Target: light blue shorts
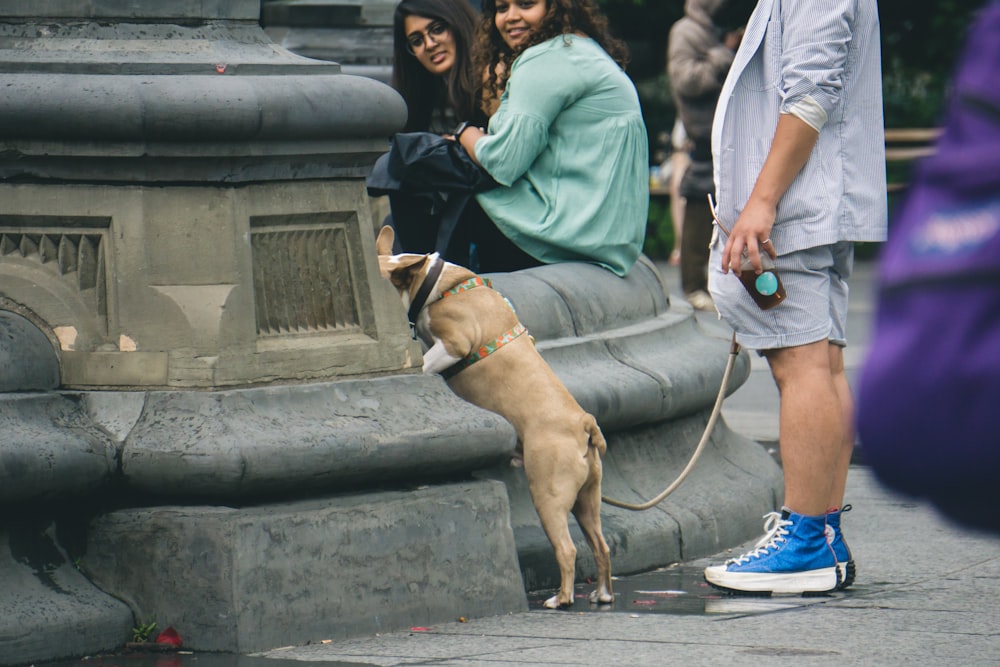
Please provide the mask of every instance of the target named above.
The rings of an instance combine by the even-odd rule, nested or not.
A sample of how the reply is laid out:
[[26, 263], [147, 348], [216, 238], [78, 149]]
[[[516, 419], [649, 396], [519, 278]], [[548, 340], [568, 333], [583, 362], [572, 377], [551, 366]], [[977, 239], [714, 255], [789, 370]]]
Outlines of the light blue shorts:
[[714, 234], [709, 263], [709, 290], [722, 317], [735, 330], [738, 343], [749, 349], [766, 350], [799, 346], [826, 339], [839, 346], [846, 346], [846, 324], [849, 288], [847, 282], [853, 269], [854, 255], [854, 242], [843, 242], [806, 249], [779, 256], [774, 262], [786, 291], [786, 299], [774, 308], [763, 310], [758, 307], [734, 273], [723, 274], [720, 267], [724, 237]]

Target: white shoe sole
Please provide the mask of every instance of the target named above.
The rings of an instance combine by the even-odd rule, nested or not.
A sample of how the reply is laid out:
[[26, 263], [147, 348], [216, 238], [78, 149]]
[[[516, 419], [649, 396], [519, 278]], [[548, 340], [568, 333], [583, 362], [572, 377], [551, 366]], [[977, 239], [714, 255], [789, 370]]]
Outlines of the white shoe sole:
[[704, 574], [705, 580], [714, 587], [735, 592], [793, 594], [830, 592], [837, 588], [839, 581], [838, 570], [836, 566], [807, 571], [781, 574], [748, 572], [728, 572], [725, 565], [706, 567]]

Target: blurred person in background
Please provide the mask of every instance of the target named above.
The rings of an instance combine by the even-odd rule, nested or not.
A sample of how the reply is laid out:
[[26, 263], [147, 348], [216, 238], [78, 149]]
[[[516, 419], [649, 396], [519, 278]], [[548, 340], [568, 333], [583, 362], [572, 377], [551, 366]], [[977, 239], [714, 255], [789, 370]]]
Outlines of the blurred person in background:
[[692, 307], [701, 310], [714, 310], [714, 304], [707, 285], [707, 269], [713, 220], [706, 196], [714, 191], [711, 146], [712, 123], [718, 98], [743, 33], [743, 28], [754, 4], [748, 0], [686, 0], [685, 15], [672, 25], [668, 39], [667, 68], [672, 92], [688, 145], [689, 161], [678, 184], [678, 194], [683, 200], [680, 251], [682, 289]]

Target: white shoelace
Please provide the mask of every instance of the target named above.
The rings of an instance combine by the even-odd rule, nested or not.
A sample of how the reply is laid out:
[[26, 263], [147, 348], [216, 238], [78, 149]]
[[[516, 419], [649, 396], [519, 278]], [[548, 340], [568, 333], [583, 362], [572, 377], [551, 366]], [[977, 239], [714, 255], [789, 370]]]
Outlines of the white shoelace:
[[771, 512], [763, 516], [765, 522], [764, 526], [765, 534], [752, 551], [727, 561], [727, 564], [735, 564], [740, 565], [751, 560], [768, 554], [770, 550], [777, 547], [780, 543], [784, 543], [789, 532], [786, 527], [791, 525], [792, 521], [783, 518], [780, 512]]

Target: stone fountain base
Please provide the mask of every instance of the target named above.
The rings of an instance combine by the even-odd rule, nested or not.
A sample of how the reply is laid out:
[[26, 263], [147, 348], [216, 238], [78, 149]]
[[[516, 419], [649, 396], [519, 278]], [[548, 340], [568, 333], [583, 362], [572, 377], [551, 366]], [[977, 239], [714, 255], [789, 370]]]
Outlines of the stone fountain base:
[[[521, 470], [508, 466], [516, 437], [507, 422], [458, 399], [440, 378], [408, 371], [399, 375], [218, 391], [56, 392], [1, 397], [0, 422], [9, 436], [0, 447], [4, 466], [18, 466], [20, 485], [4, 485], [8, 505], [46, 488], [44, 497], [75, 496], [74, 513], [33, 523], [33, 540], [52, 544], [45, 566], [16, 554], [0, 557], [0, 592], [15, 580], [27, 593], [4, 603], [0, 665], [91, 653], [123, 645], [129, 626], [151, 621], [175, 627], [191, 649], [244, 652], [524, 610], [525, 591], [553, 587], [558, 580], [553, 553], [538, 523]], [[603, 492], [625, 502], [640, 503], [666, 487], [688, 462], [707, 421], [728, 354], [728, 341], [702, 329], [686, 304], [669, 305], [656, 268], [643, 260], [624, 281], [592, 265], [556, 265], [491, 277], [538, 340], [539, 349], [584, 407], [596, 415], [609, 441]], [[697, 467], [678, 491], [652, 510], [637, 513], [606, 506], [602, 515], [616, 574], [628, 574], [706, 555], [751, 538], [759, 528], [759, 517], [780, 504], [781, 472], [764, 449], [719, 422]], [[595, 570], [582, 535], [572, 523], [581, 581]], [[103, 609], [100, 632], [66, 633], [65, 627], [80, 627], [87, 608]], [[732, 388], [745, 381], [750, 365], [744, 353], [738, 359]], [[50, 572], [71, 583], [53, 587]]]

